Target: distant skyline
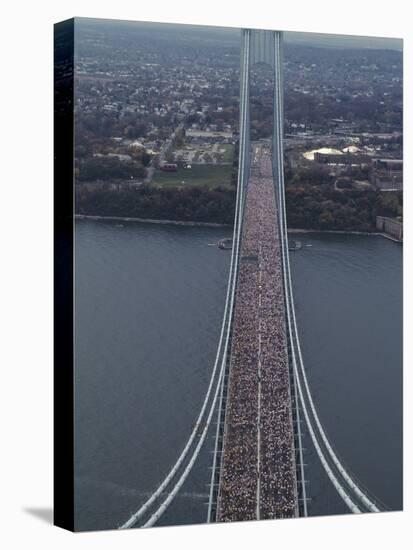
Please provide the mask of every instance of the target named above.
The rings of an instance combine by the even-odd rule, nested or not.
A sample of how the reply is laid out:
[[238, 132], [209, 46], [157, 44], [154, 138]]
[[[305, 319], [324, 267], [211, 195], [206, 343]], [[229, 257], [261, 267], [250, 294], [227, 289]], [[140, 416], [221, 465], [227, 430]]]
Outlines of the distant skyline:
[[286, 42], [293, 43], [307, 44], [319, 47], [352, 48], [383, 49], [390, 49], [400, 51], [403, 49], [403, 39], [396, 38], [376, 37], [352, 35], [342, 35], [323, 33], [306, 33], [285, 31], [285, 38]]
[[[381, 49], [403, 51], [403, 38], [394, 38], [363, 35], [338, 34], [288, 31], [289, 30], [279, 29], [284, 32], [285, 42], [291, 44], [307, 45], [314, 47], [328, 47], [342, 49], [350, 49], [354, 48], [359, 49]], [[109, 24], [114, 26], [125, 25], [135, 25], [143, 27], [166, 30], [173, 30], [178, 26], [181, 33], [185, 26], [189, 32], [193, 30], [203, 33], [211, 32], [219, 34], [222, 39], [223, 35], [227, 35], [228, 39], [238, 40], [239, 28], [235, 28], [216, 26], [195, 25], [180, 23], [166, 23], [124, 20], [116, 20], [93, 18], [75, 18], [79, 21], [101, 24]]]

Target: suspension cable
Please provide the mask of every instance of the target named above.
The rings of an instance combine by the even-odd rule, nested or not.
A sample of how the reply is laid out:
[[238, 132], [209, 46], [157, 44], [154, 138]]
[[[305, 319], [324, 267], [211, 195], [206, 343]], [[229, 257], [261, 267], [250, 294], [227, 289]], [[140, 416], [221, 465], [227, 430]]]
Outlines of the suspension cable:
[[[188, 476], [201, 449], [211, 422], [211, 419], [214, 411], [225, 369], [229, 340], [229, 322], [225, 342], [225, 346], [222, 358], [221, 367], [213, 401], [210, 410], [207, 421], [205, 425], [200, 439], [192, 456], [190, 461], [169, 495], [143, 526], [144, 528], [153, 526], [160, 518], [166, 510], [176, 495]], [[235, 261], [234, 266], [237, 270], [239, 256], [241, 231], [242, 223], [239, 215], [236, 230], [236, 237], [233, 243], [233, 253], [235, 250]], [[244, 195], [243, 183], [244, 179], [244, 169], [238, 179], [237, 193], [238, 205], [240, 213], [243, 205]], [[231, 301], [229, 311], [229, 319], [231, 320], [233, 311], [236, 283], [236, 274], [232, 280], [231, 297]], [[249, 32], [247, 35], [247, 44], [248, 60], [249, 54]], [[244, 110], [244, 122], [247, 115]], [[243, 88], [246, 89], [245, 83]]]
[[[240, 75], [242, 79], [240, 89], [241, 89], [240, 98], [240, 119], [242, 127], [240, 127], [240, 144], [239, 148], [240, 154], [239, 164], [240, 170], [238, 174], [238, 181], [237, 188], [240, 189], [240, 198], [241, 202], [240, 211], [240, 225], [238, 233], [238, 247], [241, 234], [244, 208], [243, 209], [245, 194], [245, 169], [246, 159], [245, 150], [250, 145], [246, 143], [247, 111], [246, 107], [247, 103], [246, 99], [248, 92], [248, 84], [249, 62], [250, 55], [249, 46], [249, 29], [246, 32], [246, 38], [248, 38], [248, 47], [246, 39], [243, 45], [243, 62], [241, 66]], [[218, 444], [220, 420], [224, 395], [224, 378], [221, 383], [221, 392], [217, 417], [217, 424], [213, 462], [211, 476], [209, 500], [207, 518], [207, 523], [211, 522], [212, 516], [212, 511], [214, 488], [214, 482], [217, 465]], [[238, 266], [238, 259], [236, 262], [236, 270]], [[235, 291], [235, 281], [234, 283], [234, 293]]]
[[[219, 361], [221, 354], [221, 350], [228, 316], [232, 285], [236, 265], [234, 261], [234, 246], [232, 246], [231, 259], [225, 305], [219, 341], [215, 361], [208, 388], [200, 413], [189, 438], [181, 454], [174, 465], [161, 484], [154, 492], [151, 496], [124, 524], [120, 526], [120, 529], [126, 529], [132, 527], [145, 513], [157, 499], [165, 490], [172, 480], [185, 458], [199, 430], [209, 399], [214, 382]], [[233, 240], [236, 235], [237, 227], [239, 224], [239, 209], [240, 202], [237, 198], [238, 204], [235, 213]], [[237, 188], [237, 197], [239, 193]]]
[[[278, 172], [277, 177], [279, 192], [279, 201], [281, 240], [283, 259], [283, 270], [284, 282], [286, 290], [287, 316], [290, 335], [292, 337], [292, 324], [291, 320], [292, 316], [291, 289], [289, 286], [288, 271], [289, 259], [287, 230], [285, 212], [284, 189], [283, 184], [282, 155], [282, 132], [281, 121], [282, 117], [278, 115], [277, 119], [278, 145], [276, 153], [278, 158]], [[318, 442], [311, 424], [306, 406], [303, 397], [301, 385], [297, 375], [296, 377], [297, 387], [303, 406], [304, 413], [311, 437], [321, 462], [328, 476], [345, 503], [353, 513], [360, 513], [358, 506], [353, 502], [339, 482], [327, 462]], [[276, 104], [277, 112], [281, 112], [281, 94], [280, 85], [277, 85]], [[294, 344], [292, 339], [291, 344], [293, 364], [295, 375], [297, 374], [297, 365]], [[276, 38], [276, 46], [277, 60], [280, 44], [280, 37], [277, 33]], [[276, 61], [277, 80], [280, 84], [280, 72], [279, 62]]]
[[[379, 510], [375, 504], [368, 498], [354, 482], [343, 467], [331, 447], [323, 429], [315, 408], [309, 387], [304, 367], [296, 320], [289, 258], [285, 200], [284, 183], [284, 175], [282, 170], [280, 170], [280, 193], [284, 236], [283, 240], [287, 250], [285, 255], [286, 257], [287, 291], [291, 305], [292, 317], [292, 325], [294, 329], [294, 337], [291, 343], [293, 348], [296, 342], [299, 361], [305, 388], [310, 407], [320, 435], [329, 454], [338, 471], [349, 486], [367, 508], [371, 511], [378, 512]], [[298, 370], [295, 362], [294, 368], [301, 400], [306, 418], [307, 424], [312, 435], [313, 442], [316, 446], [316, 440], [313, 436], [314, 432], [312, 427], [310, 421], [301, 389]], [[281, 141], [281, 120], [279, 120], [279, 135]], [[278, 87], [278, 96], [280, 96], [280, 90]], [[277, 154], [280, 155], [281, 147]], [[281, 72], [278, 65], [278, 73]], [[337, 491], [341, 494], [335, 484]], [[278, 38], [278, 48], [279, 46], [279, 36]], [[320, 460], [322, 456], [319, 454]]]

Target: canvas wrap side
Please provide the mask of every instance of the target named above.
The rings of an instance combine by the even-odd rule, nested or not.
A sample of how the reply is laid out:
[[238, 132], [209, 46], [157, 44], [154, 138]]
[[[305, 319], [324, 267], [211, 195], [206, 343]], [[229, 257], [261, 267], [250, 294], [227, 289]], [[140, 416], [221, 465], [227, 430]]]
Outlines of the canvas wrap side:
[[74, 295], [73, 266], [73, 244], [73, 192], [74, 118], [73, 107], [74, 85], [74, 18], [55, 24], [54, 29], [54, 525], [74, 531], [74, 356], [73, 301]]

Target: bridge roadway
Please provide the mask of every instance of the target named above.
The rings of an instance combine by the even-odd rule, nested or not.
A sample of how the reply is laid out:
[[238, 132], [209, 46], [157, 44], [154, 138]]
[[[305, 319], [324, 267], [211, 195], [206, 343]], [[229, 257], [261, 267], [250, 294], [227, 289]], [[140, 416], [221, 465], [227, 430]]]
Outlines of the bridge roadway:
[[220, 477], [217, 504], [217, 521], [234, 521], [298, 516], [296, 468], [285, 316], [280, 244], [270, 149], [254, 144], [252, 152], [251, 169], [246, 192], [244, 220], [233, 326], [231, 354]]
[[[189, 476], [205, 441], [215, 410], [217, 417], [207, 521], [227, 521], [298, 516], [300, 500], [300, 515], [307, 516], [307, 501], [301, 441], [300, 415], [302, 411], [314, 448], [330, 481], [351, 512], [378, 511], [385, 508], [361, 486], [345, 468], [330, 444], [317, 413], [307, 378], [300, 345], [295, 313], [289, 260], [284, 188], [282, 130], [283, 126], [282, 33], [275, 31], [262, 31], [242, 29], [240, 108], [240, 154], [233, 242], [227, 292], [219, 342], [209, 384], [200, 412], [185, 446], [170, 470], [149, 498], [119, 528], [124, 529], [135, 526], [150, 527], [156, 524], [168, 508]], [[271, 152], [261, 144], [255, 144], [251, 156], [250, 141], [249, 102], [250, 63], [267, 62], [274, 68], [274, 128]], [[290, 357], [286, 354], [288, 340]], [[293, 418], [296, 431], [294, 439]]]

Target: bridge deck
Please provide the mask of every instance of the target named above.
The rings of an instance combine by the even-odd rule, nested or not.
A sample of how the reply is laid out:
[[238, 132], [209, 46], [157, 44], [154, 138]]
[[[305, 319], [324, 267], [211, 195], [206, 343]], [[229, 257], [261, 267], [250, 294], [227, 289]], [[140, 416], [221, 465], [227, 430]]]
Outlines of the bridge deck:
[[217, 521], [232, 521], [295, 516], [297, 508], [297, 486], [290, 390], [280, 246], [277, 224], [277, 215], [270, 156], [269, 151], [254, 145], [251, 173], [247, 189], [239, 271], [233, 327], [233, 335], [220, 481], [217, 506]]

